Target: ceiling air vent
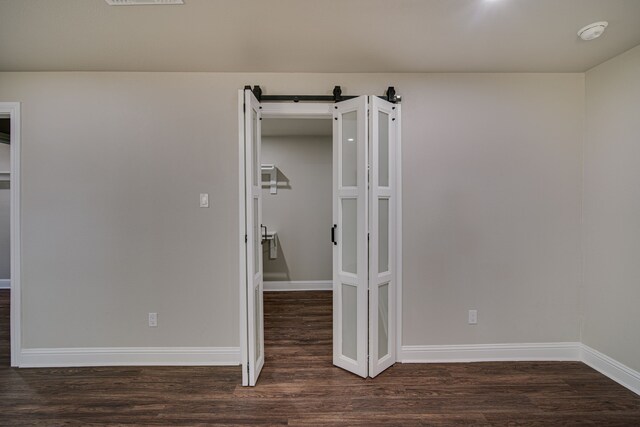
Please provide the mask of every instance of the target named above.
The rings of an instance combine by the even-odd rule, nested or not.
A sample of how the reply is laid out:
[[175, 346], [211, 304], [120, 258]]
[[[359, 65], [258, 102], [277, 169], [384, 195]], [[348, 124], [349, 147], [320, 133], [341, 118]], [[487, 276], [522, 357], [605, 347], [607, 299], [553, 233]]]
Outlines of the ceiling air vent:
[[113, 6], [121, 6], [144, 5], [180, 5], [184, 4], [184, 0], [105, 0], [108, 5]]

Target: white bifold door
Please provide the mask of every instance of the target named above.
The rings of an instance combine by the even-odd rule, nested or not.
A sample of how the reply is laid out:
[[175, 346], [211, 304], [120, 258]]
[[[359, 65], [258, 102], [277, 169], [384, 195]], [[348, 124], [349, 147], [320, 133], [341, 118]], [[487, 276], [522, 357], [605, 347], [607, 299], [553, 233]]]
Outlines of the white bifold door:
[[396, 362], [396, 246], [396, 186], [395, 169], [397, 138], [397, 106], [374, 96], [362, 96], [334, 104], [333, 151], [333, 225], [331, 233], [334, 246], [333, 263], [333, 362], [337, 366], [364, 377], [374, 377]]
[[[397, 214], [397, 200], [396, 159], [398, 147], [398, 130], [399, 106], [373, 96], [362, 96], [334, 104], [331, 108], [333, 112], [333, 222], [331, 232], [333, 247], [333, 362], [337, 366], [364, 377], [374, 377], [396, 362], [396, 312], [397, 266], [396, 262]], [[240, 94], [244, 112], [240, 125], [242, 160], [245, 172], [242, 177], [244, 194], [244, 250], [241, 257], [241, 269], [244, 273], [246, 285], [242, 289], [242, 325], [242, 345], [243, 385], [255, 385], [265, 361], [264, 341], [263, 296], [261, 159], [261, 105], [250, 90], [245, 90]]]
[[247, 369], [243, 374], [243, 383], [254, 386], [264, 364], [264, 337], [263, 292], [262, 225], [261, 165], [260, 159], [261, 151], [261, 132], [260, 125], [261, 115], [259, 102], [250, 90], [244, 90], [244, 110], [245, 199], [245, 216], [246, 268], [247, 354], [244, 355]]

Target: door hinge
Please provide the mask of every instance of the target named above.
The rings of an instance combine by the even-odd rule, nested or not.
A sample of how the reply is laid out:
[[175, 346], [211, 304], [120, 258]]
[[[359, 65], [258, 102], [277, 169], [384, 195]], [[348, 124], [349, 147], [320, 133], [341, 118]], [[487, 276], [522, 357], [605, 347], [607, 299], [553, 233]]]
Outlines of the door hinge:
[[243, 103], [243, 112], [247, 113], [246, 112], [246, 104]]
[[248, 236], [249, 235], [245, 234], [245, 244], [248, 243]]

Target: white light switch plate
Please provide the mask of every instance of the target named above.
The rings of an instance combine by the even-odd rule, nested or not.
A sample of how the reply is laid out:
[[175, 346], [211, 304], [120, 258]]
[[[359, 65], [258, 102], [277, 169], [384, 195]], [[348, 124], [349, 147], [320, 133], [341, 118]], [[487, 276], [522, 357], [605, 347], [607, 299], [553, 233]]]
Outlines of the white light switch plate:
[[200, 196], [200, 207], [203, 208], [208, 208], [209, 206], [209, 197], [208, 193], [201, 193]]
[[157, 327], [157, 313], [149, 313], [148, 316], [148, 323], [149, 327]]
[[477, 316], [477, 310], [469, 310], [468, 315], [468, 323], [471, 325], [473, 325], [477, 324], [478, 321]]

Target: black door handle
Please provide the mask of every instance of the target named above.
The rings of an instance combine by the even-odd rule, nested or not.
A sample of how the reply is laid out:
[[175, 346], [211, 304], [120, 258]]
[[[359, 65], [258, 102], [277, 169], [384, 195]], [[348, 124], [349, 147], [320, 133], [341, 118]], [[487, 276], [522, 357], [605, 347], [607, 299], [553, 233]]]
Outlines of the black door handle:
[[262, 244], [267, 241], [267, 233], [268, 231], [266, 226], [265, 225], [261, 225], [261, 228], [265, 230], [264, 231], [262, 238]]
[[334, 245], [337, 245], [337, 241], [335, 239], [335, 233], [337, 226], [335, 223], [331, 229], [331, 240]]

